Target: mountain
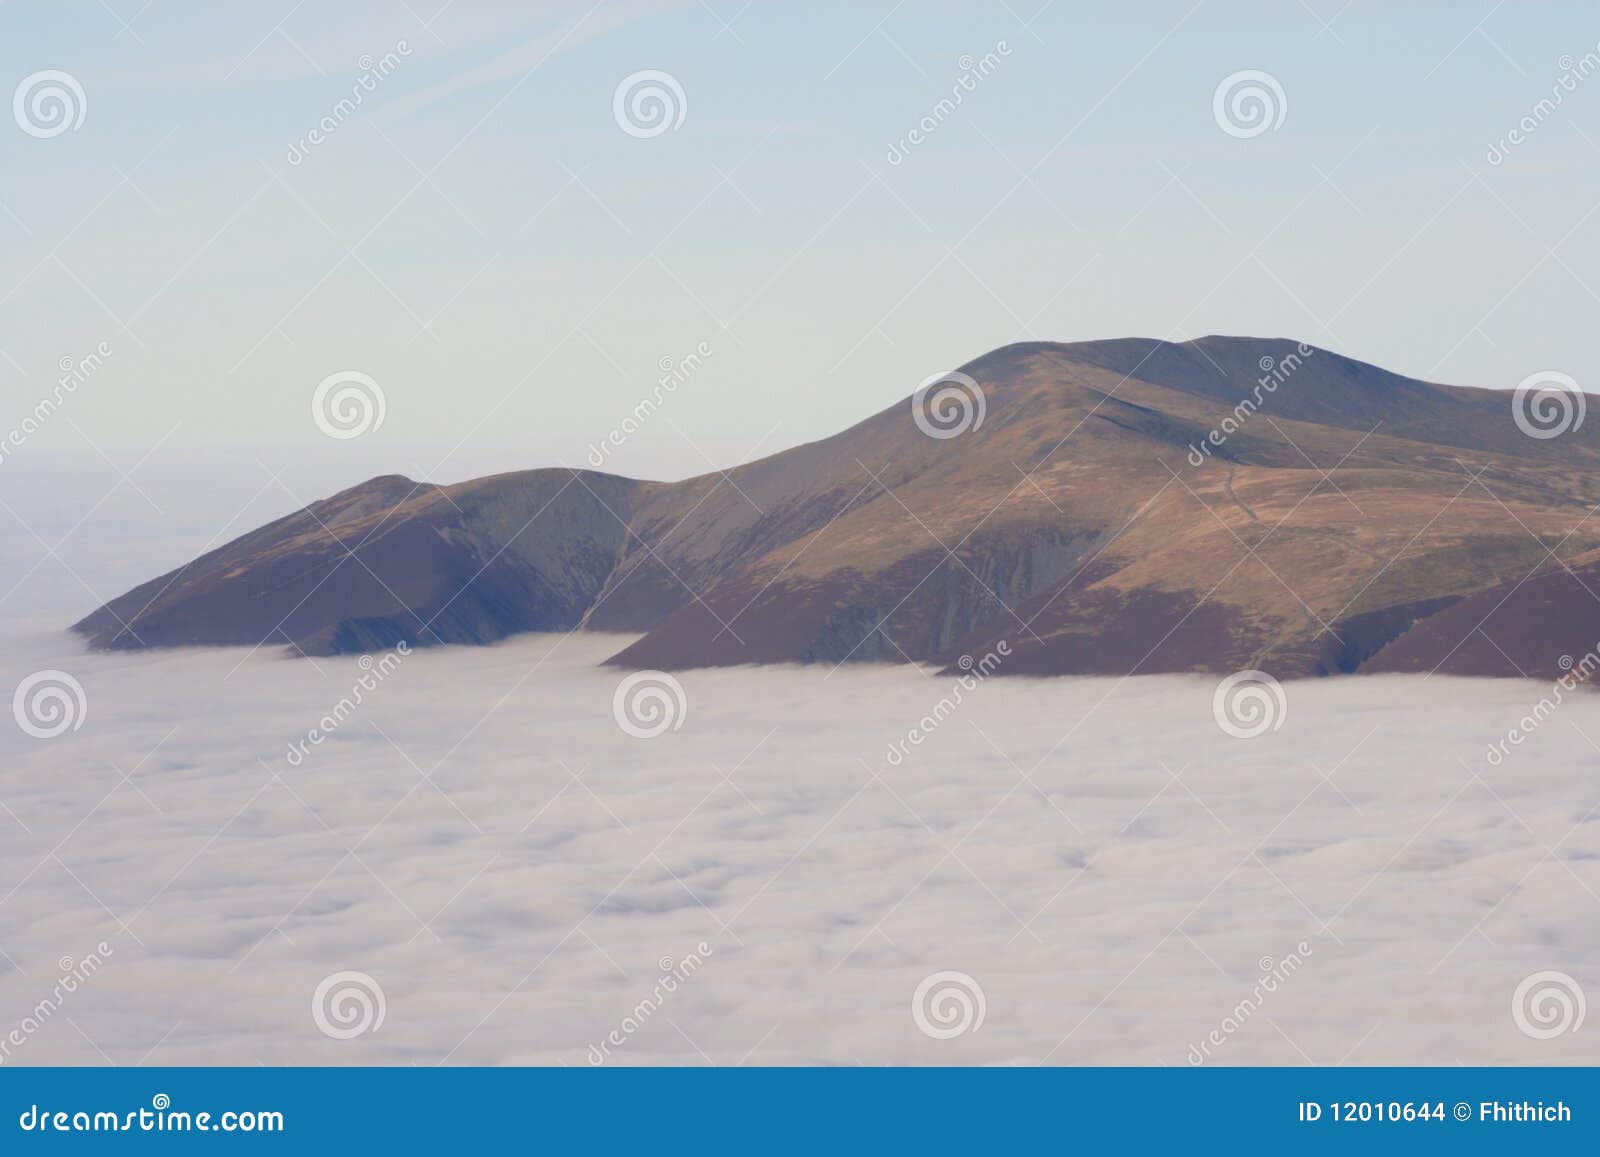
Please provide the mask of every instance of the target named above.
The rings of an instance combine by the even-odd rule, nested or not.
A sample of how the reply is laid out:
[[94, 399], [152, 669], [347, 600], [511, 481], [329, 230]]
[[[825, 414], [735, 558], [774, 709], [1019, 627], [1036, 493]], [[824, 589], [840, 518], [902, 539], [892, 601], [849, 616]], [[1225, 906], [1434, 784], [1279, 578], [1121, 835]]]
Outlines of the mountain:
[[1600, 430], [1577, 421], [1558, 436], [1529, 436], [1512, 393], [1418, 382], [1313, 346], [1277, 339], [1209, 337], [1179, 344], [1147, 339], [1009, 345], [978, 358], [939, 385], [831, 437], [725, 471], [665, 484], [565, 468], [522, 471], [442, 487], [381, 476], [269, 524], [119, 597], [75, 625], [98, 648], [280, 643], [313, 655], [413, 644], [487, 643], [517, 632], [583, 629], [641, 634], [610, 662], [651, 669], [774, 662], [915, 661], [964, 670], [963, 658], [1005, 648], [998, 674], [1115, 674], [1262, 669], [1280, 678], [1361, 671], [1557, 677], [1600, 641]]

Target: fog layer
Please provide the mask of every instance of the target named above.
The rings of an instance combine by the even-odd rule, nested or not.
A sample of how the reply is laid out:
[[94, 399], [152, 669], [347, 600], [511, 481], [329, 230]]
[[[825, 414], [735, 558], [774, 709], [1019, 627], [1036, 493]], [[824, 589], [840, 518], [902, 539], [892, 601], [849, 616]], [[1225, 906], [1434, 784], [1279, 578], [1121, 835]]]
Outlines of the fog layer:
[[[65, 670], [84, 688], [77, 728], [43, 740], [6, 721], [0, 741], [0, 1037], [22, 1025], [3, 1063], [776, 1064], [1595, 1063], [1594, 1028], [1538, 1039], [1519, 1029], [1512, 996], [1529, 975], [1553, 969], [1600, 993], [1599, 700], [1571, 696], [1496, 763], [1487, 754], [1549, 690], [1532, 684], [1381, 678], [1288, 684], [1279, 728], [1242, 740], [1218, 727], [1210, 678], [978, 682], [946, 713], [955, 681], [906, 668], [744, 669], [682, 672], [673, 728], [639, 739], [618, 725], [612, 698], [624, 673], [597, 665], [618, 639], [529, 637], [491, 648], [413, 652], [377, 678], [352, 659], [306, 661], [235, 650], [92, 656], [54, 633], [9, 640], [0, 662], [7, 693], [36, 671]], [[357, 1003], [313, 1015], [318, 986], [339, 971], [364, 973], [382, 993], [383, 1020]], [[912, 1008], [920, 984], [936, 972], [963, 973], [957, 1003]], [[92, 976], [56, 995], [63, 967], [102, 957]], [[338, 709], [366, 675], [359, 706]]]

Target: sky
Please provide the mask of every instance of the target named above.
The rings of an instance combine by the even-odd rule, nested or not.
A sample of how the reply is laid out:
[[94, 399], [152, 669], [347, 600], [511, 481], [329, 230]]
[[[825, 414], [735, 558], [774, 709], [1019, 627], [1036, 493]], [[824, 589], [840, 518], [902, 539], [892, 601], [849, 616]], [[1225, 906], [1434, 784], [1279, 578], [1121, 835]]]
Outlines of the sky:
[[[513, 467], [577, 463], [675, 366], [704, 350], [650, 425], [608, 460], [621, 473], [678, 478], [827, 435], [907, 396], [920, 381], [1010, 341], [1225, 333], [1296, 337], [1426, 379], [1499, 387], [1552, 368], [1587, 384], [1598, 376], [1591, 335], [1600, 234], [1592, 181], [1600, 151], [1596, 19], [1590, 5], [1147, 3], [1091, 7], [1061, 2], [814, 4], [644, 2], [209, 4], [107, 0], [103, 3], [9, 3], [0, 9], [0, 78], [19, 100], [42, 71], [68, 74], [71, 128], [43, 120], [23, 102], [0, 134], [0, 404], [12, 431], [69, 365], [99, 356], [92, 376], [0, 468], [65, 456], [139, 472], [219, 459], [347, 485], [386, 469], [443, 482]], [[382, 421], [353, 439], [327, 437], [312, 415], [318, 383], [353, 371], [383, 395]], [[1214, 98], [1229, 76], [1265, 72], [1271, 123], [1226, 125]], [[626, 77], [666, 73], [671, 122], [625, 125], [615, 100]]]

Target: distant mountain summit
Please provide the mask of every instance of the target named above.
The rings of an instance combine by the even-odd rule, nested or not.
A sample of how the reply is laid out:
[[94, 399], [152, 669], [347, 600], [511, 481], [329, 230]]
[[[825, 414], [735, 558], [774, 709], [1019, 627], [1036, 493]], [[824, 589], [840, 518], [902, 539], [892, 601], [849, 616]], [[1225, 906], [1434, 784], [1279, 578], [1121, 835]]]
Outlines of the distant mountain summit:
[[74, 626], [97, 648], [281, 643], [307, 654], [371, 651], [397, 644], [486, 643], [520, 632], [583, 629], [643, 633], [610, 662], [652, 669], [776, 662], [910, 661], [952, 666], [1007, 643], [997, 674], [1111, 674], [1262, 669], [1280, 678], [1361, 670], [1558, 678], [1600, 642], [1600, 423], [1582, 425], [1580, 399], [1426, 384], [1300, 342], [1210, 336], [1183, 344], [1146, 339], [1012, 345], [993, 351], [840, 434], [725, 471], [667, 484], [559, 467], [504, 474], [443, 487], [384, 475], [275, 521], [115, 599]]

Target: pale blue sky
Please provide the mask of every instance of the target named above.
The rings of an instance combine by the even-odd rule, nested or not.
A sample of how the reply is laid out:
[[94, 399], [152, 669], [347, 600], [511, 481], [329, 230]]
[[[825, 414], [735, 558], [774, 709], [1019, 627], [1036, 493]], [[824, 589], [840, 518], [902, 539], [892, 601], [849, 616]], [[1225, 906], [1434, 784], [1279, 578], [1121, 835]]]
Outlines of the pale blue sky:
[[[0, 427], [11, 429], [49, 389], [59, 362], [110, 345], [105, 366], [15, 455], [240, 446], [296, 446], [357, 476], [391, 467], [448, 481], [493, 466], [575, 463], [651, 389], [659, 364], [707, 343], [713, 352], [645, 431], [609, 461], [622, 472], [683, 474], [834, 431], [907, 394], [924, 378], [1012, 340], [1247, 333], [1298, 337], [1420, 377], [1506, 386], [1537, 370], [1560, 369], [1587, 386], [1600, 376], [1592, 340], [1600, 262], [1600, 75], [1583, 78], [1498, 165], [1487, 154], [1600, 40], [1600, 13], [1586, 4], [1190, 3], [767, 3], [396, 3], [10, 3], [0, 8], [0, 74], [6, 94], [41, 69], [70, 72], [87, 98], [82, 126], [43, 140], [0, 121]], [[384, 426], [356, 441], [326, 439], [309, 417], [316, 383], [347, 368], [371, 375], [387, 399]], [[686, 95], [682, 126], [646, 140], [613, 121], [613, 94], [623, 77], [646, 68], [670, 72]], [[1218, 82], [1246, 68], [1270, 72], [1286, 96], [1282, 124], [1248, 140], [1226, 134], [1212, 116]], [[353, 115], [295, 165], [288, 151], [352, 89], [362, 65], [405, 42], [410, 51]], [[901, 164], [886, 155], [955, 86], [963, 65], [1005, 43], [997, 65]]]

